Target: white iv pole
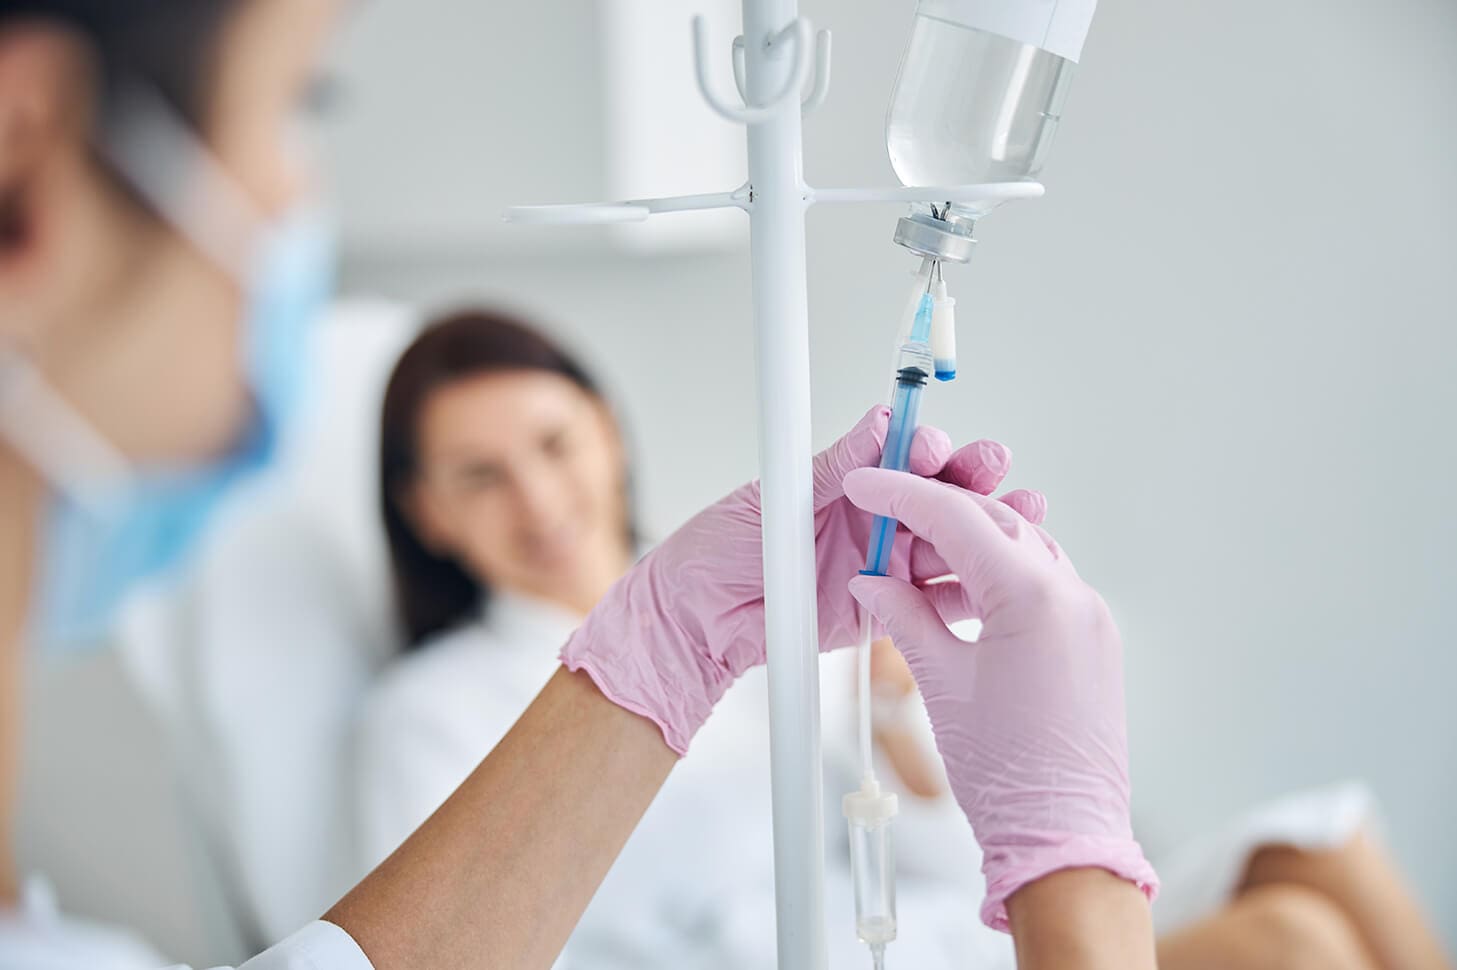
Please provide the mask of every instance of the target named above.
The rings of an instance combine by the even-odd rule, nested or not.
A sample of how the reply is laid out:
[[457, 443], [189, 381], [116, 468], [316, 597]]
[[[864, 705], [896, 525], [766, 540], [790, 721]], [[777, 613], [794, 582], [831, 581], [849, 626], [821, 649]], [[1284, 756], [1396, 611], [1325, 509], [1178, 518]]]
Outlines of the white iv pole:
[[748, 182], [732, 192], [619, 202], [512, 207], [505, 218], [513, 223], [575, 225], [641, 221], [653, 213], [735, 207], [749, 214], [758, 385], [767, 658], [768, 668], [778, 967], [782, 970], [826, 970], [821, 759], [812, 485], [805, 212], [816, 202], [948, 202], [1000, 201], [1041, 196], [1044, 187], [1034, 181], [967, 186], [815, 189], [803, 182], [801, 116], [824, 102], [830, 79], [830, 35], [797, 14], [797, 0], [742, 0], [743, 32], [732, 44], [734, 74], [742, 104], [727, 104], [714, 93], [707, 80], [705, 21], [693, 20], [697, 84], [707, 104], [724, 118], [747, 126]]

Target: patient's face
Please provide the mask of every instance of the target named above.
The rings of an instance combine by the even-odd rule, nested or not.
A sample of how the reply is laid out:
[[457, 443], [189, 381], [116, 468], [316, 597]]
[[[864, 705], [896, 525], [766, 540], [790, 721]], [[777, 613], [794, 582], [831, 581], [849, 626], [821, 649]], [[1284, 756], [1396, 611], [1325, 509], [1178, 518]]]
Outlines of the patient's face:
[[483, 374], [436, 389], [422, 409], [418, 439], [420, 473], [409, 504], [418, 532], [436, 552], [451, 556], [492, 587], [515, 590], [586, 612], [625, 568], [629, 553], [626, 535], [623, 455], [614, 421], [603, 404], [564, 377], [538, 370]]

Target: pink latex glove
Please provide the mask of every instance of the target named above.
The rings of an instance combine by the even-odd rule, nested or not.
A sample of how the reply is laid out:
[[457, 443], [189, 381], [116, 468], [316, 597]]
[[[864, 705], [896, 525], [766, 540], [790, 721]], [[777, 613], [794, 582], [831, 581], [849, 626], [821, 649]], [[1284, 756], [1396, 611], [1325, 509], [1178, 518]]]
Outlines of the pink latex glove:
[[[681, 755], [729, 685], [744, 671], [765, 661], [759, 488], [756, 481], [740, 488], [694, 517], [645, 557], [611, 588], [562, 650], [562, 662], [571, 670], [585, 670], [608, 699], [657, 723], [670, 747]], [[849, 432], [813, 460], [820, 649], [829, 649], [858, 641], [860, 611], [847, 589], [847, 581], [863, 567], [872, 518], [845, 500], [842, 484], [847, 472], [878, 464], [888, 425], [889, 409], [878, 405]], [[988, 492], [1000, 482], [1010, 460], [1005, 448], [994, 442], [980, 442], [952, 456], [949, 439], [938, 429], [921, 427], [913, 441], [909, 462], [913, 474], [941, 475], [966, 487]], [[894, 574], [922, 580], [947, 571], [930, 549], [907, 534], [899, 540], [892, 561]], [[1018, 493], [1008, 501], [1036, 503], [1036, 493]]]
[[[1104, 868], [1139, 885], [1152, 899], [1158, 879], [1132, 835], [1120, 635], [1101, 597], [1081, 579], [1052, 538], [1004, 504], [944, 483], [875, 468], [849, 473], [843, 484], [848, 498], [865, 512], [895, 517], [916, 536], [930, 543], [956, 580], [920, 587], [896, 578], [855, 577], [849, 586], [853, 595], [881, 621], [910, 666], [924, 698], [953, 791], [983, 850], [987, 892], [981, 918], [993, 928], [1007, 930], [1005, 899], [1021, 887], [1056, 870], [1078, 867]], [[977, 643], [963, 642], [948, 630], [947, 621], [978, 617], [983, 627]]]

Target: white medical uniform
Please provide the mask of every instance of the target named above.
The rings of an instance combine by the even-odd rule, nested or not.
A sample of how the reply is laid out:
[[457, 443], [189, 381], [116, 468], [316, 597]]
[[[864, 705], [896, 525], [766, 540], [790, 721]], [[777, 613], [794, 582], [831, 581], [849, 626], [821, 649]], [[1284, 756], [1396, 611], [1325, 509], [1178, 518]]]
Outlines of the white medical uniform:
[[[32, 877], [23, 888], [19, 906], [13, 911], [0, 911], [0, 970], [154, 970], [166, 962], [154, 950], [123, 929], [61, 915], [46, 880]], [[351, 937], [340, 927], [318, 920], [243, 965], [238, 970], [373, 970], [372, 965]], [[188, 970], [178, 964], [168, 970]]]
[[[237, 970], [374, 970], [371, 963], [353, 939], [343, 929], [324, 921], [316, 921], [263, 953], [241, 965]], [[179, 966], [169, 970], [188, 970]]]

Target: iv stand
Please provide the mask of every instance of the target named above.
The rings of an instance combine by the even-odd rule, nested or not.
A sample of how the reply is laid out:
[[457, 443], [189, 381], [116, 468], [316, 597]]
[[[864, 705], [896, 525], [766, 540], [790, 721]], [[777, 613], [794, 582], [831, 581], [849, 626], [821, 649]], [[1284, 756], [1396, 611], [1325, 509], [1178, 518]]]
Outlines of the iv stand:
[[578, 225], [640, 221], [655, 213], [734, 207], [749, 215], [758, 382], [763, 544], [778, 965], [781, 970], [825, 970], [824, 866], [817, 624], [812, 483], [805, 213], [816, 202], [943, 202], [1004, 201], [1042, 196], [1044, 187], [1032, 181], [967, 186], [813, 189], [802, 175], [802, 116], [824, 102], [830, 82], [831, 35], [797, 14], [797, 0], [742, 0], [744, 33], [732, 43], [734, 76], [742, 104], [725, 103], [709, 86], [706, 67], [707, 29], [702, 16], [692, 20], [697, 86], [710, 108], [727, 120], [747, 126], [748, 183], [730, 192], [601, 203], [511, 207], [504, 213], [508, 223]]

